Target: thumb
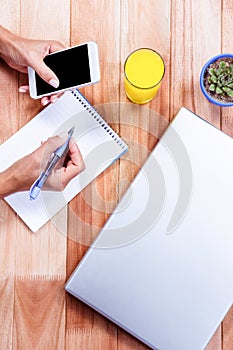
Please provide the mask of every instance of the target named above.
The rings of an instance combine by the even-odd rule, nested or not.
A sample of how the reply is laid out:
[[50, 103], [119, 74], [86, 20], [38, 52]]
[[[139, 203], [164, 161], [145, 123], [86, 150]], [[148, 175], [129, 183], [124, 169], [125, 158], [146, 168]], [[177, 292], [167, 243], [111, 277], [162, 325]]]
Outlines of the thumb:
[[42, 162], [45, 163], [50, 159], [51, 155], [55, 152], [57, 148], [63, 145], [67, 139], [67, 133], [66, 136], [63, 137], [57, 136], [49, 138], [47, 141], [42, 144], [41, 148], [42, 148], [43, 158]]
[[59, 84], [59, 80], [53, 71], [41, 60], [39, 63], [35, 64], [33, 68], [34, 68], [38, 75], [46, 82], [55, 88], [58, 88]]
[[64, 143], [67, 139], [67, 133], [64, 133], [59, 136], [49, 137], [45, 144], [45, 145], [49, 152], [53, 152], [59, 147], [64, 144]]

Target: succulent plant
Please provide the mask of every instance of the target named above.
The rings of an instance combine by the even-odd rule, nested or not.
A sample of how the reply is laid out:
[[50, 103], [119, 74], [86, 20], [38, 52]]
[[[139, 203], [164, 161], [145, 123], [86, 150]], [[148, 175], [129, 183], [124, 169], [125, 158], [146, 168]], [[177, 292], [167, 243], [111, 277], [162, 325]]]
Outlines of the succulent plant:
[[229, 64], [229, 63], [224, 61], [220, 61], [218, 67], [219, 68], [209, 68], [208, 71], [209, 75], [208, 78], [208, 83], [210, 84], [209, 89], [210, 91], [215, 92], [220, 95], [228, 95], [229, 97], [233, 97], [233, 64]]

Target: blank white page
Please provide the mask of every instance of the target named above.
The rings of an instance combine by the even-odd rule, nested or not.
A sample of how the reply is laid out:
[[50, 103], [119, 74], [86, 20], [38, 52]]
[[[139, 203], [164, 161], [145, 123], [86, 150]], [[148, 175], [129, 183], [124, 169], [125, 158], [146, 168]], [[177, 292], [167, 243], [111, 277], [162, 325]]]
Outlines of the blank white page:
[[86, 168], [82, 173], [70, 181], [65, 190], [61, 192], [49, 191], [42, 191], [34, 201], [30, 201], [28, 191], [15, 193], [5, 198], [8, 203], [16, 212], [31, 230], [35, 232], [41, 227], [61, 209], [76, 195], [87, 185], [127, 150], [127, 146], [111, 128], [107, 124], [79, 92], [67, 92], [57, 101], [43, 110], [27, 124], [0, 146], [0, 171], [4, 171], [8, 167], [17, 160], [37, 149], [41, 145], [41, 141], [45, 140], [49, 137], [68, 131], [72, 126], [75, 126], [75, 132], [73, 137], [77, 143], [83, 157]]

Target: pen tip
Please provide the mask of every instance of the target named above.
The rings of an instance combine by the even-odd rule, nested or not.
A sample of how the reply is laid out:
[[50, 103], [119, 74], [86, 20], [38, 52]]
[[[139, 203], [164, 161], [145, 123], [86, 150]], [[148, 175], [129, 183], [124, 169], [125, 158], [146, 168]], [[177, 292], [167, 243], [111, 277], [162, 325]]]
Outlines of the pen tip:
[[72, 136], [74, 132], [75, 128], [75, 126], [73, 126], [68, 132], [68, 134]]

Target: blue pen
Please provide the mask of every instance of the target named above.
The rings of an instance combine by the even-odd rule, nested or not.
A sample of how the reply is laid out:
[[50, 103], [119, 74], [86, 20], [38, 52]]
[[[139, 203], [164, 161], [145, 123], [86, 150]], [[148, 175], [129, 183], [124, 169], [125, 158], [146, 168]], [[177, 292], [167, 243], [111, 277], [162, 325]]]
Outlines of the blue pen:
[[38, 178], [33, 184], [30, 189], [29, 196], [30, 196], [30, 200], [34, 200], [39, 194], [41, 190], [49, 175], [54, 168], [55, 166], [61, 158], [65, 155], [68, 150], [69, 146], [69, 142], [74, 132], [75, 127], [73, 127], [69, 130], [67, 139], [64, 144], [55, 150], [53, 158], [49, 161], [45, 169], [40, 175]]

